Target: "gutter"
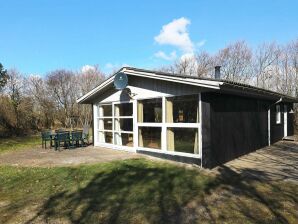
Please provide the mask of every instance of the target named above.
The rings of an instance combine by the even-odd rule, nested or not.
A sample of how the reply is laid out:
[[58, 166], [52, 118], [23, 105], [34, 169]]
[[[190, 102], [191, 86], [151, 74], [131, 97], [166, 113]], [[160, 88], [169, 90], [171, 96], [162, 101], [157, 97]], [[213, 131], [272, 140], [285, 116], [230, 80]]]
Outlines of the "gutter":
[[[282, 99], [293, 103], [297, 103], [298, 101], [298, 99], [293, 97], [282, 94], [268, 90], [262, 89], [257, 87], [253, 87], [242, 85], [235, 83], [224, 82], [221, 86], [226, 87], [229, 89], [238, 89], [238, 90], [243, 92], [245, 96], [246, 95], [249, 95], [246, 93], [254, 93], [259, 95], [265, 98], [274, 97], [282, 98]], [[246, 92], [244, 91], [245, 89], [246, 91]]]

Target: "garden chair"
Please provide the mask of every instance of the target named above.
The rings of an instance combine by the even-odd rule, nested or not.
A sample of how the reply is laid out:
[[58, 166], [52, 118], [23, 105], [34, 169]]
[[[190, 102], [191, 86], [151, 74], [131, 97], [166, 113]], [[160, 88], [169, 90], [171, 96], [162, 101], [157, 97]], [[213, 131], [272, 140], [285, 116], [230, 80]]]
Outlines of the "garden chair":
[[63, 141], [65, 149], [66, 148], [69, 148], [70, 144], [70, 133], [68, 132], [57, 132], [56, 136], [55, 137], [55, 150], [60, 149], [61, 144]]
[[82, 131], [76, 130], [77, 131], [72, 131], [71, 134], [71, 146], [73, 147], [77, 146], [78, 147], [82, 146], [84, 144], [83, 137], [82, 138], [83, 133]]
[[45, 130], [47, 131], [43, 131], [41, 134], [42, 140], [42, 148], [44, 147], [46, 150], [47, 146], [46, 144], [48, 140], [50, 143], [50, 147], [52, 147], [52, 131], [50, 130]]

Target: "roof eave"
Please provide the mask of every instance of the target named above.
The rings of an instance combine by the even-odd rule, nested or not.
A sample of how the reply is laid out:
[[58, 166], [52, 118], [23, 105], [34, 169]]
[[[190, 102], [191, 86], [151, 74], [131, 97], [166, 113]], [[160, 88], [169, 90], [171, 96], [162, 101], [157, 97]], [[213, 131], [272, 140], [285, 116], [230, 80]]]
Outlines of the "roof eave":
[[221, 90], [225, 91], [228, 90], [232, 90], [232, 91], [240, 93], [240, 94], [249, 96], [252, 95], [259, 98], [271, 100], [274, 100], [282, 98], [284, 102], [294, 103], [298, 103], [298, 98], [292, 97], [275, 92], [258, 88], [252, 88], [248, 86], [240, 86], [233, 84], [227, 83], [223, 83], [225, 84], [221, 85]]
[[129, 68], [124, 67], [111, 76], [106, 80], [98, 86], [87, 93], [78, 99], [77, 98], [77, 103], [84, 104], [90, 104], [89, 100], [96, 94], [100, 92], [104, 88], [112, 83], [114, 79], [114, 77], [117, 73], [122, 72], [129, 75], [155, 79], [158, 79], [166, 81], [175, 82], [196, 86], [213, 89], [215, 89], [219, 90], [221, 85], [224, 83], [219, 81], [199, 80], [192, 80], [189, 78], [184, 78], [172, 76], [163, 75], [159, 75], [154, 72], [149, 73], [147, 72], [139, 71], [135, 71]]

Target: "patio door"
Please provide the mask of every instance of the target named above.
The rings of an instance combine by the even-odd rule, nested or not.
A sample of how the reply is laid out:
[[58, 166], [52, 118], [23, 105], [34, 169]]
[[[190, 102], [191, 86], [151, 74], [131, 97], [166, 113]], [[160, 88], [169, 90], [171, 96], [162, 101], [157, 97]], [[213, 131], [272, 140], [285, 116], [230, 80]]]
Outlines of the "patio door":
[[122, 146], [133, 147], [133, 103], [131, 102], [122, 102], [120, 103], [113, 103], [113, 109], [114, 113], [113, 122], [114, 142], [115, 145]]
[[284, 105], [284, 137], [286, 137], [288, 135], [287, 130], [287, 126], [288, 120], [287, 122], [288, 118], [287, 105]]
[[99, 144], [108, 144], [120, 146], [125, 147], [133, 147], [133, 102], [122, 102], [114, 103], [104, 103], [98, 105], [98, 110], [97, 121], [95, 125], [96, 130], [98, 135], [96, 139]]

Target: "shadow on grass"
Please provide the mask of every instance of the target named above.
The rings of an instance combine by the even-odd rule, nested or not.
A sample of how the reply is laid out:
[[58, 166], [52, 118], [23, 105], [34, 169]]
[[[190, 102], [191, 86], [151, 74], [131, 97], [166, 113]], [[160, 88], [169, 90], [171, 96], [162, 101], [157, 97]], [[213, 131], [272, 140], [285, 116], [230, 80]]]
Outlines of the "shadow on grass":
[[[144, 160], [131, 160], [127, 162], [121, 162], [115, 167], [107, 172], [101, 172], [95, 175], [91, 181], [85, 186], [73, 191], [64, 191], [49, 198], [35, 217], [26, 223], [31, 223], [37, 218], [42, 216], [45, 221], [56, 217], [63, 218], [73, 223], [107, 223], [132, 222], [137, 223], [146, 221], [152, 223], [182, 223], [182, 208], [199, 193], [204, 191], [204, 187], [209, 178], [205, 177], [198, 179], [198, 172], [187, 170], [173, 166], [148, 166]], [[198, 181], [190, 181], [195, 179]]]
[[[50, 197], [43, 205], [35, 217], [26, 223], [31, 223], [40, 219], [47, 221], [57, 218], [73, 223], [191, 223], [203, 221], [208, 223], [229, 222], [276, 223], [288, 223], [298, 218], [295, 209], [298, 205], [296, 187], [284, 189], [277, 184], [268, 182], [263, 183], [253, 177], [249, 177], [235, 172], [228, 167], [222, 165], [219, 169], [219, 175], [211, 178], [194, 170], [188, 170], [173, 166], [148, 166], [144, 160], [135, 161], [121, 162], [108, 172], [101, 172], [95, 175], [87, 185], [73, 190], [60, 192]], [[290, 202], [294, 204], [294, 209], [284, 212], [284, 202]], [[260, 190], [258, 186], [261, 182], [263, 189], [266, 185], [265, 191]], [[251, 174], [254, 170], [242, 170]], [[255, 176], [261, 176], [266, 174], [259, 172]], [[215, 194], [217, 199], [212, 199]], [[291, 215], [286, 218], [286, 214]]]
[[[219, 188], [228, 190], [228, 197], [232, 197], [236, 200], [230, 201], [229, 199], [226, 208], [230, 212], [236, 212], [245, 220], [251, 223], [296, 223], [298, 220], [298, 215], [296, 211], [298, 204], [298, 200], [297, 183], [285, 183], [270, 181], [270, 178], [266, 172], [258, 171], [251, 169], [242, 169], [240, 173], [238, 173], [226, 166], [223, 165], [219, 167], [219, 174], [215, 180], [209, 183], [207, 193], [211, 194], [214, 190]], [[285, 205], [290, 203], [293, 205], [288, 211]]]

